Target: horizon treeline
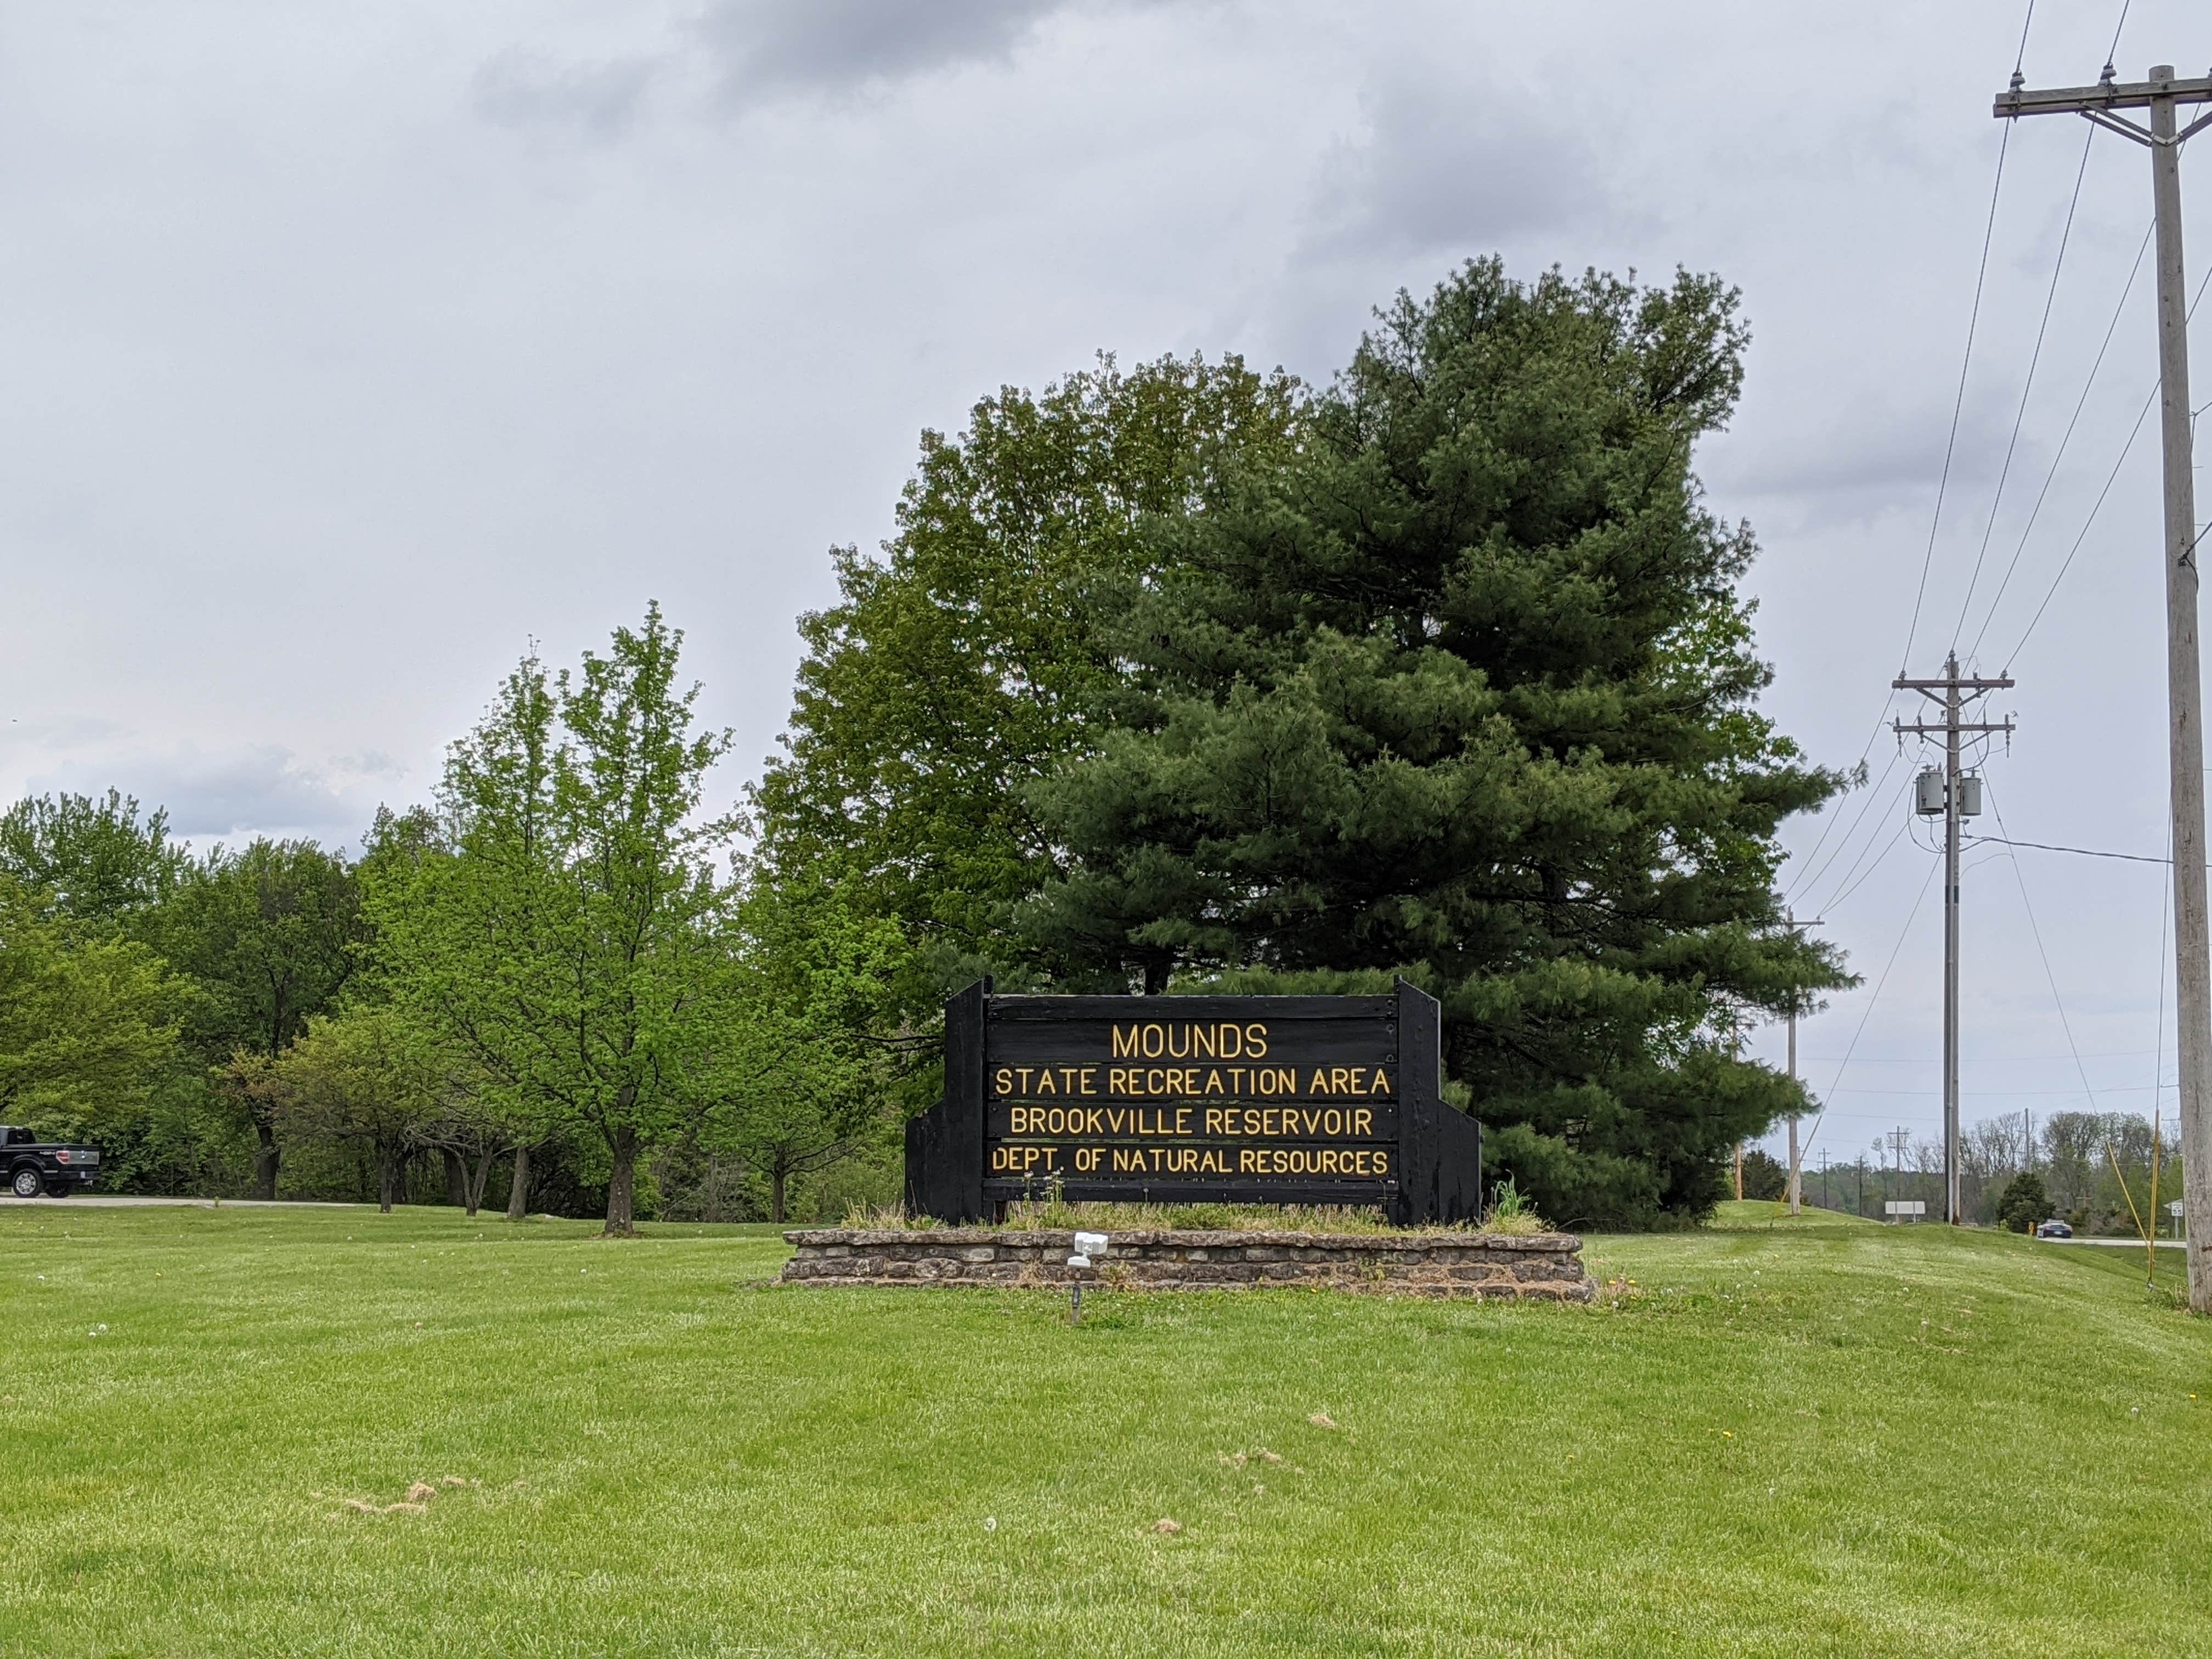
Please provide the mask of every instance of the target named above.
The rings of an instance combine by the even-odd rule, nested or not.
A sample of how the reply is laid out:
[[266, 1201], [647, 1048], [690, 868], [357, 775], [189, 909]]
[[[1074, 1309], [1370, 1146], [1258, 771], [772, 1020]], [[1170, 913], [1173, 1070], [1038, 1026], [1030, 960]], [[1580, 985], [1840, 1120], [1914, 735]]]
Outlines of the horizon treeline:
[[[1327, 387], [1197, 356], [1123, 368], [1110, 356], [1044, 387], [986, 397], [956, 437], [929, 432], [883, 549], [833, 550], [836, 603], [799, 619], [805, 653], [783, 743], [734, 815], [707, 809], [728, 734], [698, 730], [673, 629], [657, 610], [564, 672], [526, 657], [449, 757], [434, 803], [382, 811], [353, 862], [300, 842], [185, 854], [126, 796], [21, 802], [0, 825], [0, 927], [36, 943], [0, 990], [0, 1115], [103, 1138], [123, 1181], [404, 1198], [433, 1182], [454, 1199], [606, 1213], [817, 1214], [896, 1199], [898, 1125], [937, 1097], [941, 1001], [985, 972], [1009, 990], [1375, 992], [1402, 975], [1443, 1002], [1448, 1097], [1483, 1120], [1490, 1167], [1565, 1225], [1650, 1227], [1696, 1218], [1724, 1194], [1729, 1151], [1808, 1102], [1797, 1084], [1737, 1054], [1741, 1030], [1853, 982], [1836, 950], [1789, 928], [1774, 890], [1780, 823], [1845, 787], [1765, 719], [1743, 577], [1756, 543], [1706, 505], [1692, 452], [1733, 410], [1748, 339], [1732, 289], [1688, 272], [1660, 287], [1552, 270], [1522, 282], [1484, 259], [1388, 307]], [[33, 1006], [67, 1012], [75, 1036], [40, 1042]]]

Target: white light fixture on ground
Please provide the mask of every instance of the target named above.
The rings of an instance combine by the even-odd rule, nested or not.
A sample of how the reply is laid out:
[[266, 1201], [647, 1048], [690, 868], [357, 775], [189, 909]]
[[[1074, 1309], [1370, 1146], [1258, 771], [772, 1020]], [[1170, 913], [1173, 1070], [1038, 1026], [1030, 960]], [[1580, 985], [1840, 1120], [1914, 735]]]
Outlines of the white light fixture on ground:
[[[1066, 1260], [1070, 1268], [1086, 1269], [1092, 1267], [1095, 1258], [1104, 1257], [1110, 1247], [1109, 1237], [1105, 1234], [1077, 1231], [1073, 1238], [1074, 1253]], [[1079, 1322], [1080, 1315], [1082, 1281], [1079, 1278], [1072, 1284], [1071, 1304], [1071, 1321]]]

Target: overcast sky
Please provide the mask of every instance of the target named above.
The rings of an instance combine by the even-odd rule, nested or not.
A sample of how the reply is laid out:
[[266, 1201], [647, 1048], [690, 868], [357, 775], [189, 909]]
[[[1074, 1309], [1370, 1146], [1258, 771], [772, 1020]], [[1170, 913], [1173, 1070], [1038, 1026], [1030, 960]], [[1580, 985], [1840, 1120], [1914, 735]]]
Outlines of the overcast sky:
[[[378, 803], [427, 798], [441, 756], [531, 641], [564, 662], [658, 598], [683, 628], [709, 718], [739, 734], [732, 796], [781, 729], [797, 653], [794, 615], [831, 597], [825, 549], [884, 537], [921, 428], [957, 428], [977, 396], [1118, 355], [1231, 351], [1321, 380], [1344, 361], [1375, 303], [1493, 250], [1513, 269], [1715, 270], [1741, 286], [1755, 338], [1741, 413], [1698, 459], [1714, 507], [1758, 530], [1760, 644], [1777, 671], [1767, 708], [1819, 758], [1875, 774], [1790, 883], [1868, 979], [1803, 1029], [1805, 1069], [1830, 1105], [1813, 1154], [1845, 1162], [1892, 1124], [1933, 1133], [1939, 1089], [1940, 890], [1906, 827], [1896, 740], [1874, 732], [1901, 661], [1929, 674], [1954, 640], [1987, 672], [2012, 667], [2019, 735], [1986, 769], [2012, 838], [2158, 856], [2165, 850], [2164, 685], [2154, 414], [2089, 518], [2155, 377], [2148, 261], [2126, 287], [2150, 214], [2143, 151], [2068, 117], [2021, 123], [2010, 139], [1942, 515], [1935, 514], [2002, 131], [1987, 112], [2021, 49], [2022, 3], [1297, 3], [1295, 0], [718, 0], [337, 5], [76, 1], [0, 6], [0, 792], [124, 787], [201, 841], [263, 831], [353, 842]], [[2160, 866], [1989, 848], [1966, 876], [1966, 1115], [2148, 1108], [2172, 1023]], [[2025, 46], [2031, 85], [2094, 82], [2121, 7], [2043, 0]], [[2117, 52], [2122, 77], [2212, 64], [2212, 12], [2180, 0], [2134, 0]], [[2196, 268], [2212, 267], [2212, 151], [2184, 161]]]

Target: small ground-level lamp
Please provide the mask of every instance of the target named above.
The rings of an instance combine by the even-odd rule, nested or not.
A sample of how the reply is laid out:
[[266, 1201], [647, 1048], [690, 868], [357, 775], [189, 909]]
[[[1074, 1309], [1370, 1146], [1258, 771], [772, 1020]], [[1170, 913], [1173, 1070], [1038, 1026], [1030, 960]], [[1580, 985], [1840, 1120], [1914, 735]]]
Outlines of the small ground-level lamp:
[[[1093, 1266], [1094, 1258], [1103, 1257], [1108, 1253], [1110, 1242], [1108, 1234], [1077, 1231], [1073, 1237], [1073, 1252], [1067, 1260], [1067, 1265], [1073, 1269], [1088, 1269]], [[1071, 1322], [1079, 1322], [1082, 1285], [1079, 1277], [1072, 1285]]]

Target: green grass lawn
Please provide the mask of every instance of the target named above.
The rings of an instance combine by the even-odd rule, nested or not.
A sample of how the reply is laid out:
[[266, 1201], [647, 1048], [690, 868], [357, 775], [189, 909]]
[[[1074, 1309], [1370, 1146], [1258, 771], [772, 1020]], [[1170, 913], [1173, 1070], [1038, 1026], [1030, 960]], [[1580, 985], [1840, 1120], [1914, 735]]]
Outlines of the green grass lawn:
[[[1593, 1267], [1632, 1285], [1588, 1309], [1441, 1304], [1304, 1291], [1096, 1297], [1078, 1328], [1050, 1293], [786, 1288], [769, 1283], [786, 1250], [769, 1229], [655, 1227], [636, 1243], [598, 1242], [586, 1224], [466, 1222], [451, 1212], [8, 1209], [0, 1222], [0, 1654], [721, 1655], [2212, 1653], [2212, 1329], [2145, 1288], [2141, 1256], [1821, 1218], [1769, 1228], [1767, 1206], [1744, 1206], [1696, 1236], [1593, 1239]], [[453, 1476], [418, 1513], [380, 1509]]]

